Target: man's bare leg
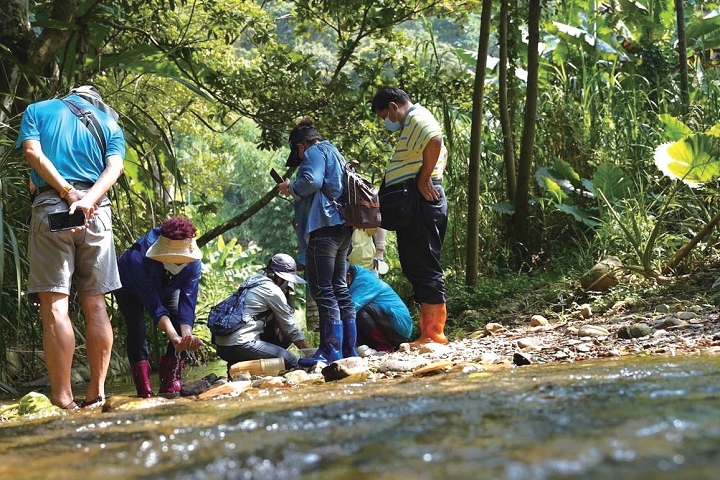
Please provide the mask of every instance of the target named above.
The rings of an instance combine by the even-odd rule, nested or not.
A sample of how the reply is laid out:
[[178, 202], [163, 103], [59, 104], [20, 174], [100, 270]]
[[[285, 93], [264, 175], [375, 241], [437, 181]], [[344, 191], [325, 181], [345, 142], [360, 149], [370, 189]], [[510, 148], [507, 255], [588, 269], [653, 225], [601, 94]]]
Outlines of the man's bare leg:
[[53, 404], [62, 408], [70, 405], [73, 401], [73, 396], [71, 384], [71, 373], [72, 361], [75, 348], [75, 341], [74, 332], [68, 312], [68, 295], [56, 292], [39, 292], [40, 306], [40, 311], [43, 327], [43, 347], [51, 388], [50, 400]]
[[87, 354], [90, 370], [90, 382], [86, 395], [86, 401], [92, 401], [101, 396], [105, 397], [104, 387], [110, 361], [113, 342], [113, 330], [107, 312], [105, 298], [103, 294], [94, 296], [81, 298], [80, 302], [86, 319], [86, 344]]

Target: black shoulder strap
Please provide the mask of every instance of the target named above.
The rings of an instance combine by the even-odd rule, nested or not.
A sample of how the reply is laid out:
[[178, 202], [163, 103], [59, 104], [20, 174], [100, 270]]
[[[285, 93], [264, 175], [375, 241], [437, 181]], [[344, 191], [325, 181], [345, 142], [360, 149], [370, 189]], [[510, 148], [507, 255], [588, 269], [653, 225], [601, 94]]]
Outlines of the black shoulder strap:
[[83, 108], [75, 102], [62, 98], [63, 103], [71, 110], [86, 127], [97, 142], [101, 149], [104, 161], [106, 152], [106, 141], [104, 133], [96, 117], [90, 110]]

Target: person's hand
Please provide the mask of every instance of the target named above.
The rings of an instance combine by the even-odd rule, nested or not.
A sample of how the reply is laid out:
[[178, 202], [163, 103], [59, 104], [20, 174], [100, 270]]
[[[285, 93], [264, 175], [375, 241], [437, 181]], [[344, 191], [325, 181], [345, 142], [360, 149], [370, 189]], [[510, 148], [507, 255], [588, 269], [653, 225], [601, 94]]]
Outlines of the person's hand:
[[71, 216], [75, 211], [79, 209], [83, 211], [85, 215], [85, 225], [71, 229], [71, 232], [77, 232], [86, 229], [91, 219], [97, 215], [97, 205], [87, 200], [83, 201], [86, 195], [85, 192], [72, 188], [66, 195], [65, 199], [69, 205], [69, 210], [68, 212]]
[[440, 197], [432, 182], [431, 178], [426, 179], [428, 180], [423, 181], [419, 179], [417, 185], [418, 189], [421, 194], [426, 200], [431, 202], [436, 201], [440, 199]]
[[281, 183], [277, 183], [277, 187], [280, 193], [286, 196], [290, 196], [290, 189], [289, 191], [290, 185], [290, 179], [286, 179]]
[[175, 350], [179, 352], [187, 350], [188, 351], [195, 351], [202, 347], [203, 343], [201, 339], [193, 335], [187, 336], [178, 336], [173, 339], [172, 340]]
[[184, 324], [180, 326], [181, 331], [180, 335], [174, 337], [171, 340], [176, 351], [184, 351], [182, 350], [194, 351], [203, 346], [203, 341], [198, 337], [192, 334], [192, 328], [188, 325]]

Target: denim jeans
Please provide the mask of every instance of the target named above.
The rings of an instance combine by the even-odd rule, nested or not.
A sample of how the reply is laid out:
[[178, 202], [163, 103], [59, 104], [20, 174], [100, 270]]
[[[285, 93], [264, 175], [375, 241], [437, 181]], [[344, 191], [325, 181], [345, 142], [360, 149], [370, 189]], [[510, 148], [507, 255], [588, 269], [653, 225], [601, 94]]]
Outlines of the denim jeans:
[[[129, 362], [134, 363], [143, 360], [148, 360], [149, 356], [144, 309], [140, 296], [119, 290], [113, 292], [125, 321], [127, 329], [126, 348]], [[162, 303], [168, 310], [174, 327], [179, 333], [179, 326], [177, 320], [180, 290], [176, 289], [167, 292], [161, 299]], [[165, 356], [175, 357], [175, 351], [173, 343], [168, 341]], [[181, 356], [185, 358], [187, 352], [182, 352]]]
[[297, 358], [286, 349], [291, 345], [291, 341], [279, 338], [273, 327], [267, 325], [260, 337], [250, 342], [238, 345], [228, 346], [216, 346], [217, 355], [228, 364], [228, 373], [231, 366], [237, 362], [250, 360], [270, 358], [283, 358], [285, 365], [285, 369], [289, 370], [297, 368]]
[[434, 181], [435, 187], [440, 196], [439, 200], [432, 202], [427, 201], [421, 196], [419, 200], [419, 221], [405, 228], [396, 231], [398, 254], [403, 272], [413, 287], [414, 297], [418, 303], [438, 304], [445, 303], [445, 289], [442, 269], [440, 263], [440, 256], [448, 221], [448, 212], [447, 201], [442, 186]]
[[355, 309], [348, 289], [346, 276], [348, 267], [347, 258], [351, 245], [352, 227], [340, 225], [338, 226], [325, 227], [311, 232], [306, 253], [306, 270], [308, 285], [312, 296], [317, 304], [319, 317], [321, 323], [333, 320], [355, 319]]

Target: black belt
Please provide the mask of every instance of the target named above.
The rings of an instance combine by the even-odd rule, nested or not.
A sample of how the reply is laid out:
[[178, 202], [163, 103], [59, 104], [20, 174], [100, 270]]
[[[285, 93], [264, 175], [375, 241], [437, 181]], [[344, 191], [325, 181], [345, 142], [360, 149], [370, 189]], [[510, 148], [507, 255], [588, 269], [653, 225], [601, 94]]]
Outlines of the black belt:
[[[85, 183], [74, 183], [70, 183], [75, 189], [82, 190], [87, 190], [91, 188], [93, 184]], [[48, 185], [44, 185], [37, 188], [36, 193], [39, 194], [55, 190], [53, 186]]]

